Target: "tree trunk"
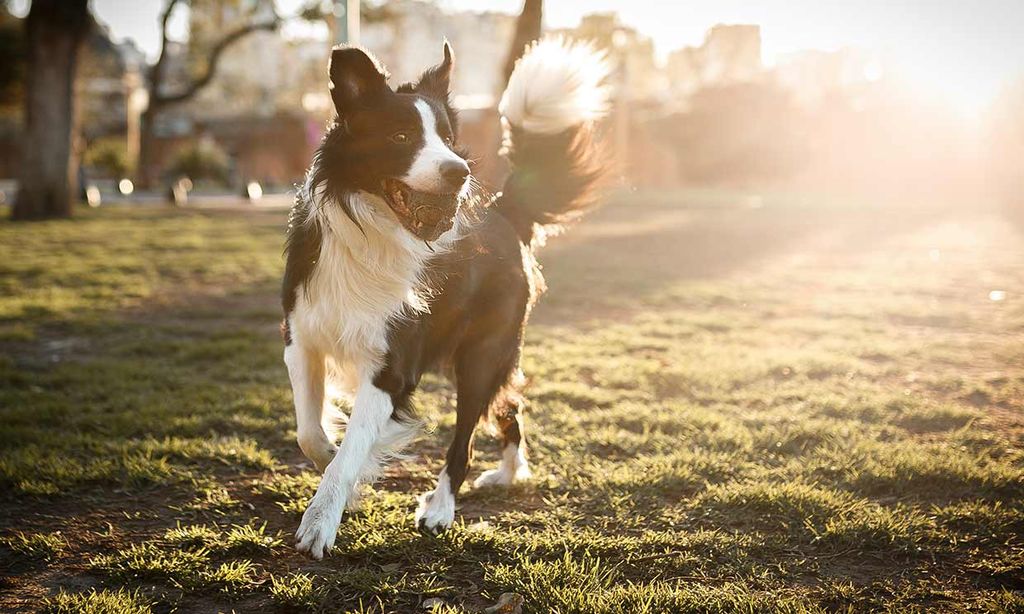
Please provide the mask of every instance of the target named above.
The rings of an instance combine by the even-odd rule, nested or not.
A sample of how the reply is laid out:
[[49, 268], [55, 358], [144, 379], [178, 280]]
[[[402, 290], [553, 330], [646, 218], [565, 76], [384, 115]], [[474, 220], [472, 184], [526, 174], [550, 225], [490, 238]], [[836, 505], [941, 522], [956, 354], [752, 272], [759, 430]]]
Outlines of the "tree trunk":
[[504, 83], [506, 83], [514, 68], [516, 62], [523, 54], [526, 47], [531, 43], [539, 39], [542, 31], [543, 0], [524, 0], [522, 11], [517, 20], [516, 29], [504, 70]]
[[150, 105], [141, 116], [140, 127], [139, 155], [136, 166], [135, 178], [137, 188], [149, 190], [159, 183], [158, 170], [154, 160], [155, 137], [155, 119], [159, 110], [151, 100]]
[[23, 136], [23, 161], [18, 192], [11, 217], [17, 220], [69, 217], [78, 191], [78, 157], [73, 146], [76, 130], [75, 78], [79, 49], [91, 22], [88, 10], [88, 0], [34, 0], [25, 23], [28, 59], [25, 104], [25, 130]]

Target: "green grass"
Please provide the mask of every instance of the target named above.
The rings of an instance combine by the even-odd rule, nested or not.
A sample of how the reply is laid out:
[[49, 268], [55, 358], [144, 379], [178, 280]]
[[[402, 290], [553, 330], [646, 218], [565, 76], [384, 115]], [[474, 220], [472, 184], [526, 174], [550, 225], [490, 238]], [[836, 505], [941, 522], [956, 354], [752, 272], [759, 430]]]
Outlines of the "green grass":
[[[439, 377], [426, 377], [417, 401], [429, 429], [341, 525], [333, 556], [320, 563], [296, 555], [289, 542], [318, 478], [298, 451], [277, 325], [284, 214], [119, 209], [81, 212], [78, 220], [21, 225], [0, 222], [0, 574], [0, 610], [63, 612], [235, 611], [480, 612], [508, 591], [523, 596], [523, 612], [645, 612], [1024, 611], [1024, 238], [995, 213], [790, 208], [731, 209], [727, 198], [709, 209], [680, 208], [669, 198], [619, 198], [545, 249], [541, 256], [550, 290], [534, 313], [525, 354], [533, 480], [505, 491], [465, 489], [453, 529], [434, 538], [413, 529], [414, 496], [430, 488], [454, 425], [454, 393]], [[494, 466], [499, 446], [481, 436], [474, 471]], [[1006, 301], [989, 301], [992, 289], [1007, 291]]]

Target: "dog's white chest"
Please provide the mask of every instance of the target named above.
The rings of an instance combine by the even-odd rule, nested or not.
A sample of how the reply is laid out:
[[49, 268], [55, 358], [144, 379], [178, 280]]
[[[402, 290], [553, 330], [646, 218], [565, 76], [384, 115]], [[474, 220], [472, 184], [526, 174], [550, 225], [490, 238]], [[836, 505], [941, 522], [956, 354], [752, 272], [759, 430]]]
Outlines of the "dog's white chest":
[[424, 299], [419, 295], [420, 275], [426, 258], [416, 250], [411, 250], [398, 229], [396, 234], [370, 231], [366, 235], [340, 237], [325, 231], [316, 269], [299, 295], [290, 323], [293, 333], [302, 343], [315, 348], [331, 357], [332, 361], [342, 372], [344, 381], [354, 383], [371, 376], [380, 366], [387, 349], [388, 325], [396, 319], [425, 308]]

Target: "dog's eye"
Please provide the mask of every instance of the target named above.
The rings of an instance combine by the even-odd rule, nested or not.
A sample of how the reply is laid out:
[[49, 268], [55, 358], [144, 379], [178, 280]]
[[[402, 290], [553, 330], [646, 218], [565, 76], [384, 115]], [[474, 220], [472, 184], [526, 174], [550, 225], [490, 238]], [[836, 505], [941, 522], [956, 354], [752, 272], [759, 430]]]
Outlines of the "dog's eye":
[[408, 134], [404, 132], [398, 132], [389, 137], [392, 141], [398, 144], [406, 144], [411, 140]]

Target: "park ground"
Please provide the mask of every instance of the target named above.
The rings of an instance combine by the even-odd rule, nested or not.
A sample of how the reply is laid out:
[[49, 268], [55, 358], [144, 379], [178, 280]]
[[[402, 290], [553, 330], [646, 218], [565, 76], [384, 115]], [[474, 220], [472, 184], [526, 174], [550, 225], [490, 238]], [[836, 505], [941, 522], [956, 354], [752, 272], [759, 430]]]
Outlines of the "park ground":
[[[436, 538], [413, 529], [414, 496], [430, 488], [454, 423], [453, 391], [437, 377], [425, 380], [418, 402], [426, 427], [407, 458], [393, 464], [358, 513], [342, 522], [333, 555], [317, 563], [294, 552], [290, 538], [318, 478], [298, 450], [278, 331], [278, 286], [285, 215], [282, 211], [205, 211], [146, 208], [81, 211], [75, 220], [0, 227], [0, 612], [120, 612], [483, 611], [507, 591], [522, 596], [524, 613], [657, 612], [1024, 611], [1024, 231], [997, 211], [846, 206], [701, 194], [654, 197], [621, 195], [541, 252], [550, 290], [534, 313], [525, 349], [533, 480], [505, 492], [465, 489], [453, 529]], [[472, 477], [498, 459], [497, 442], [481, 436]]]

